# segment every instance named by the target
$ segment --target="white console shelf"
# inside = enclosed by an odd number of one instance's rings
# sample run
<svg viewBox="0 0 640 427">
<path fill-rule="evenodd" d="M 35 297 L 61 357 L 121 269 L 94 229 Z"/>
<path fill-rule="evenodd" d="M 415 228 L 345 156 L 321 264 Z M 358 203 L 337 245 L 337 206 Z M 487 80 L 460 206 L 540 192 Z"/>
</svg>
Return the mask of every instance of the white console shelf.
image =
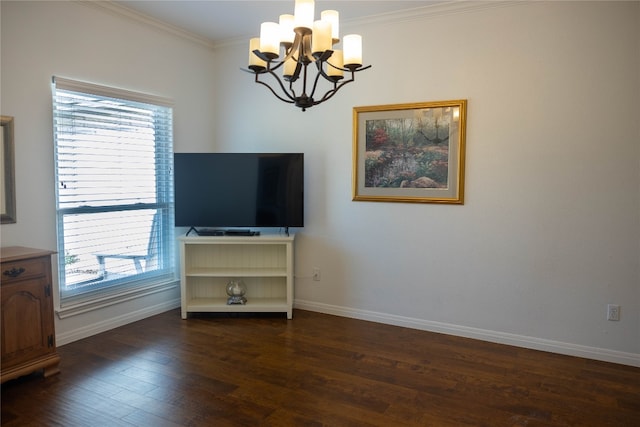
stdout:
<svg viewBox="0 0 640 427">
<path fill-rule="evenodd" d="M 256 236 L 180 236 L 181 298 L 181 316 L 185 320 L 190 312 L 286 312 L 288 320 L 292 318 L 293 296 L 293 258 L 293 248 L 294 236 L 267 235 Z M 226 284 L 233 279 L 242 279 L 247 287 L 246 304 L 227 305 Z"/>
</svg>

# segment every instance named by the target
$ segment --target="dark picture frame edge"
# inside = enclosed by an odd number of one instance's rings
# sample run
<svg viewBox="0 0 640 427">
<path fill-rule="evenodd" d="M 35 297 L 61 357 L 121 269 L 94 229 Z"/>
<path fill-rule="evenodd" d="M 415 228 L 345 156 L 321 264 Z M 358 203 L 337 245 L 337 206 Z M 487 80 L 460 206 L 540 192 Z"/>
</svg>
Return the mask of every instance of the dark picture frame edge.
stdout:
<svg viewBox="0 0 640 427">
<path fill-rule="evenodd" d="M 0 123 L 2 130 L 2 160 L 1 164 L 2 170 L 3 190 L 2 188 L 3 205 L 4 209 L 0 213 L 0 224 L 17 223 L 16 210 L 15 173 L 14 167 L 15 163 L 14 154 L 15 156 L 14 145 L 14 117 L 4 115 L 0 117 Z"/>
</svg>

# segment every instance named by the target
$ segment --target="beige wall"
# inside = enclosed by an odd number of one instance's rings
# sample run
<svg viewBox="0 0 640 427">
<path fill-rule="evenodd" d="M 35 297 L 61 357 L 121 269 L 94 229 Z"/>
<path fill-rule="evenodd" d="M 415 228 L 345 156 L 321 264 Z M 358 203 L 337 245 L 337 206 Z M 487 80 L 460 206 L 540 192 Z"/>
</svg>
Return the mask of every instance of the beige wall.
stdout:
<svg viewBox="0 0 640 427">
<path fill-rule="evenodd" d="M 640 67 L 640 2 L 504 2 L 495 7 L 471 1 L 462 12 L 457 5 L 443 5 L 422 16 L 417 14 L 399 22 L 361 22 L 348 24 L 342 33 L 360 32 L 364 40 L 364 62 L 374 65 L 327 103 L 302 112 L 277 100 L 232 65 L 246 62 L 244 46 L 231 46 L 219 52 L 228 61 L 215 64 L 225 85 L 218 88 L 220 112 L 216 138 L 222 150 L 305 150 L 307 166 L 307 225 L 298 239 L 296 297 L 298 307 L 570 353 L 591 355 L 607 348 L 607 357 L 640 363 L 640 130 L 639 123 Z M 352 144 L 352 110 L 353 106 L 461 99 L 468 99 L 466 205 L 453 206 L 351 202 Z M 625 318 L 620 323 L 605 321 L 606 303 L 621 303 Z M 310 278 L 314 266 L 322 268 L 322 282 Z"/>
<path fill-rule="evenodd" d="M 17 245 L 56 249 L 55 193 L 52 126 L 51 76 L 57 76 L 162 96 L 174 100 L 174 136 L 176 148 L 190 143 L 212 149 L 214 127 L 211 117 L 215 115 L 214 56 L 212 50 L 112 13 L 105 9 L 76 2 L 1 2 L 1 114 L 15 116 L 16 187 L 17 193 L 17 224 L 2 225 L 2 246 Z M 179 305 L 179 290 L 173 289 L 84 314 L 56 321 L 56 334 L 60 345 Z"/>
<path fill-rule="evenodd" d="M 278 101 L 238 68 L 246 66 L 246 44 L 230 44 L 213 51 L 106 11 L 71 2 L 2 2 L 2 114 L 16 116 L 16 168 L 18 224 L 2 226 L 2 245 L 17 244 L 55 248 L 50 77 L 56 75 L 165 96 L 175 99 L 175 151 L 305 151 L 306 160 L 306 224 L 296 239 L 296 307 L 640 365 L 640 41 L 640 2 L 507 2 L 495 8 L 473 2 L 470 11 L 447 5 L 408 18 L 344 23 L 343 33 L 358 32 L 364 36 L 364 61 L 374 65 L 328 103 L 303 113 Z M 455 99 L 468 99 L 466 202 L 461 206 L 351 202 L 351 150 L 352 110 L 353 106 Z M 114 319 L 123 322 L 176 304 L 176 294 L 161 295 L 58 322 L 58 335 L 69 340 L 109 327 Z M 622 304 L 622 321 L 609 323 L 605 320 L 606 303 Z M 322 268 L 322 281 L 311 281 L 312 267 Z"/>
</svg>

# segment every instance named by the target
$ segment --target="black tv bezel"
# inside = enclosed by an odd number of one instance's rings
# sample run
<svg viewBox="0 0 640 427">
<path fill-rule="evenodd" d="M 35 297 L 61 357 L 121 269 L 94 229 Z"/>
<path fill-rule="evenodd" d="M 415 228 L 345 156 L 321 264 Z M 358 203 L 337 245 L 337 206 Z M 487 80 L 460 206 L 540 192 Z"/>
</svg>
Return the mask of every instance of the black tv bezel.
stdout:
<svg viewBox="0 0 640 427">
<path fill-rule="evenodd" d="M 175 219 L 174 223 L 176 227 L 189 227 L 194 230 L 198 231 L 198 229 L 207 231 L 218 230 L 237 232 L 243 229 L 284 228 L 284 229 L 304 227 L 305 206 L 304 201 L 304 153 L 300 152 L 174 152 L 174 183 Z M 226 222 L 220 222 L 220 220 L 212 220 L 207 224 L 195 224 L 185 221 L 191 221 L 191 219 L 182 220 L 186 215 L 179 215 L 179 207 L 180 197 L 178 194 L 178 181 L 177 156 L 210 156 L 219 157 L 232 156 L 247 157 L 247 159 L 253 159 L 263 157 L 291 156 L 300 158 L 300 172 L 296 177 L 299 182 L 299 188 L 300 192 L 299 197 L 295 199 L 300 201 L 299 206 L 295 211 L 299 211 L 294 220 L 288 219 L 282 221 L 280 215 L 278 220 L 271 223 L 265 223 L 240 221 L 236 223 Z M 259 235 L 259 233 L 254 233 L 250 235 Z"/>
</svg>

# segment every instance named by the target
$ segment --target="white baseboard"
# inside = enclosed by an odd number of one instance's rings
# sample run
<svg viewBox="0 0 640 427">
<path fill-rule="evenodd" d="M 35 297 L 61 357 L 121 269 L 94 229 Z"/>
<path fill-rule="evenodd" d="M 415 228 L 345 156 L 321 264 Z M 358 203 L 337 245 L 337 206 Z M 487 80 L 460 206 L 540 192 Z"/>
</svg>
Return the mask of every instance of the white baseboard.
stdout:
<svg viewBox="0 0 640 427">
<path fill-rule="evenodd" d="M 180 307 L 181 303 L 179 298 L 149 307 L 144 308 L 131 313 L 102 321 L 64 333 L 56 334 L 56 345 L 61 346 L 103 332 L 159 314 Z"/>
<path fill-rule="evenodd" d="M 294 300 L 294 308 L 385 324 L 476 339 L 502 344 L 597 360 L 633 366 L 640 367 L 640 354 L 623 352 L 568 343 L 482 329 L 406 317 L 370 311 L 337 306 L 302 300 Z"/>
<path fill-rule="evenodd" d="M 371 311 L 331 305 L 302 300 L 294 300 L 294 308 L 385 324 L 475 339 L 543 351 L 633 366 L 640 367 L 640 354 L 617 351 L 519 335 L 412 318 Z M 176 299 L 120 316 L 82 327 L 56 336 L 57 345 L 60 346 L 103 332 L 158 314 L 180 307 L 180 299 Z"/>
</svg>

